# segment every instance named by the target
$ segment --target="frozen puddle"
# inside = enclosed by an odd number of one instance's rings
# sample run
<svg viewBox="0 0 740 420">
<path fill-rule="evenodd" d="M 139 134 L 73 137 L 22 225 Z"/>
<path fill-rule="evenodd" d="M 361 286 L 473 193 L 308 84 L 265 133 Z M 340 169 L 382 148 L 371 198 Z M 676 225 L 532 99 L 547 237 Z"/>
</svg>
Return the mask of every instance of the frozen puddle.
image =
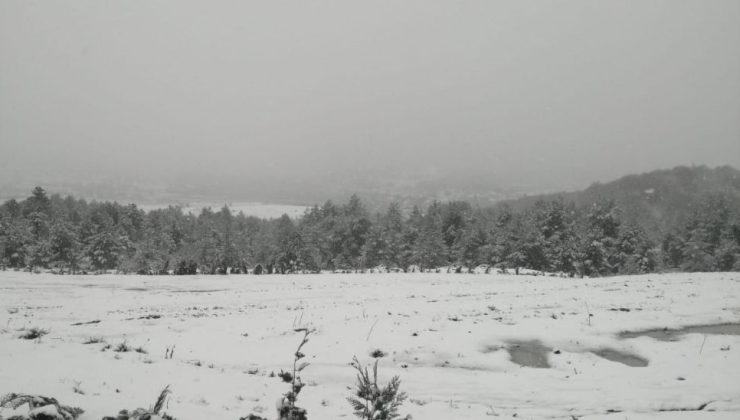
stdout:
<svg viewBox="0 0 740 420">
<path fill-rule="evenodd" d="M 525 341 L 509 342 L 506 348 L 510 356 L 511 361 L 521 366 L 537 368 L 551 368 L 547 355 L 553 350 L 535 339 L 531 341 Z"/>
<path fill-rule="evenodd" d="M 511 361 L 523 367 L 542 368 L 551 368 L 549 361 L 549 355 L 553 353 L 553 349 L 536 340 L 528 341 L 514 341 L 508 342 L 505 348 L 509 354 Z M 649 361 L 639 356 L 610 348 L 602 348 L 594 350 L 585 350 L 604 359 L 631 367 L 644 367 L 648 365 Z M 501 347 L 488 347 L 484 352 L 493 352 L 501 349 Z M 561 354 L 557 350 L 554 354 Z"/>
<path fill-rule="evenodd" d="M 171 292 L 176 293 L 212 293 L 228 291 L 225 289 L 191 289 L 189 290 L 174 290 Z"/>
<path fill-rule="evenodd" d="M 666 328 L 660 329 L 653 329 L 638 331 L 626 331 L 622 332 L 618 335 L 620 339 L 627 339 L 645 336 L 661 341 L 678 341 L 682 335 L 693 333 L 719 335 L 740 335 L 740 323 L 723 323 L 721 324 L 700 325 L 688 326 L 678 329 L 670 329 Z"/>
<path fill-rule="evenodd" d="M 623 352 L 608 348 L 601 349 L 590 351 L 594 354 L 600 357 L 611 361 L 616 362 L 632 367 L 646 367 L 648 364 L 648 360 L 638 356 L 629 353 Z"/>
</svg>

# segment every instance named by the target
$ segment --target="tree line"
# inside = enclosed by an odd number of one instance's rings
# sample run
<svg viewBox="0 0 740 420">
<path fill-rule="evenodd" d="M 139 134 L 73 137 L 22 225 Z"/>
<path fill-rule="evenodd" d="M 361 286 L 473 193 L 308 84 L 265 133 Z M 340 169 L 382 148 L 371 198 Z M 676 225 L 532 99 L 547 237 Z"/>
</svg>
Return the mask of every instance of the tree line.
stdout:
<svg viewBox="0 0 740 420">
<path fill-rule="evenodd" d="M 479 208 L 464 201 L 434 202 L 424 209 L 416 207 L 404 212 L 398 204 L 392 204 L 384 211 L 371 214 L 356 195 L 343 204 L 328 203 L 310 208 L 296 221 L 286 215 L 270 220 L 234 213 L 226 206 L 216 211 L 206 207 L 200 214 L 185 213 L 178 207 L 144 211 L 133 204 L 125 205 L 114 202 L 99 202 L 48 194 L 38 186 L 26 200 L 8 200 L 0 206 L 0 268 L 37 270 L 41 268 L 76 274 L 112 270 L 128 273 L 153 274 L 317 272 L 323 270 L 362 270 L 380 266 L 402 270 L 433 270 L 443 266 L 503 268 L 518 271 L 519 267 L 576 276 L 601 276 L 669 271 L 740 271 L 740 216 L 720 193 L 705 198 L 701 207 L 694 210 L 684 224 L 663 231 L 648 233 L 637 220 L 626 220 L 614 201 L 604 200 L 582 207 L 562 199 L 544 200 L 517 212 L 506 206 Z"/>
</svg>

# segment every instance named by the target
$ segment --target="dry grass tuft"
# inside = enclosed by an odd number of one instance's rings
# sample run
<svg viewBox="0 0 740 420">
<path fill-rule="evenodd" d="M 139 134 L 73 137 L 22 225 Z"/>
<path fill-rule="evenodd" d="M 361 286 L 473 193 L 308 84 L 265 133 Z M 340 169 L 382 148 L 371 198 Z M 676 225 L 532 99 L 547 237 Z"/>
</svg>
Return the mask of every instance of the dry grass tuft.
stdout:
<svg viewBox="0 0 740 420">
<path fill-rule="evenodd" d="M 21 334 L 19 338 L 29 340 L 38 339 L 49 333 L 48 329 L 39 328 L 35 327 L 28 330 L 27 330 L 22 334 Z"/>
</svg>

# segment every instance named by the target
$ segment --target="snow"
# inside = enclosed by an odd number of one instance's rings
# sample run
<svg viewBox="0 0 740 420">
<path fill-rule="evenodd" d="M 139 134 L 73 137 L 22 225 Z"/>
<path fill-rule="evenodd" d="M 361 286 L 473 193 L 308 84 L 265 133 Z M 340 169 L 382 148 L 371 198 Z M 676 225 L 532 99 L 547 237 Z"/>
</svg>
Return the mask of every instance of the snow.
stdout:
<svg viewBox="0 0 740 420">
<path fill-rule="evenodd" d="M 226 205 L 235 216 L 242 211 L 245 216 L 253 216 L 267 219 L 278 218 L 285 214 L 292 218 L 300 218 L 310 207 L 301 205 L 279 204 L 256 202 L 220 202 L 216 201 L 204 202 L 198 201 L 185 204 L 167 204 L 163 203 L 151 204 L 138 204 L 137 207 L 145 211 L 161 209 L 165 209 L 172 205 L 178 206 L 182 208 L 183 213 L 188 214 L 198 215 L 206 208 L 211 208 L 212 211 L 218 211 Z"/>
<path fill-rule="evenodd" d="M 34 415 L 34 416 L 43 415 L 47 416 L 50 418 L 55 418 L 61 416 L 56 406 L 52 404 L 50 404 L 40 407 L 39 407 L 29 411 L 29 416 Z"/>
<path fill-rule="evenodd" d="M 56 397 L 61 404 L 83 407 L 82 420 L 97 420 L 125 408 L 150 407 L 166 384 L 174 391 L 166 411 L 179 419 L 237 419 L 252 412 L 275 418 L 275 402 L 289 387 L 268 374 L 289 368 L 302 335 L 292 329 L 305 326 L 317 329 L 303 349 L 311 365 L 302 372 L 306 384 L 298 400 L 313 420 L 353 418 L 346 399 L 356 378 L 349 364 L 354 354 L 369 365 L 371 351 L 379 349 L 388 354 L 380 360 L 379 374 L 383 382 L 398 374 L 409 397 L 400 412 L 425 420 L 516 418 L 644 419 L 734 419 L 740 417 L 740 335 L 685 334 L 674 341 L 659 341 L 646 336 L 621 340 L 616 334 L 623 331 L 740 321 L 740 273 L 650 275 L 591 279 L 491 274 L 403 273 L 361 274 L 190 276 L 61 276 L 0 271 L 0 393 L 19 392 Z M 550 349 L 548 369 L 514 365 L 505 349 L 509 342 L 536 340 Z M 647 367 L 632 367 L 598 357 L 589 351 L 608 348 L 648 359 Z M 89 337 L 101 337 L 114 347 L 125 341 L 132 349 L 141 346 L 149 353 L 102 351 L 104 344 L 83 344 Z M 49 328 L 49 334 L 37 340 L 19 340 L 20 328 Z M 165 360 L 165 350 L 175 345 L 174 358 Z M 707 403 L 701 411 L 660 411 L 695 409 Z"/>
</svg>

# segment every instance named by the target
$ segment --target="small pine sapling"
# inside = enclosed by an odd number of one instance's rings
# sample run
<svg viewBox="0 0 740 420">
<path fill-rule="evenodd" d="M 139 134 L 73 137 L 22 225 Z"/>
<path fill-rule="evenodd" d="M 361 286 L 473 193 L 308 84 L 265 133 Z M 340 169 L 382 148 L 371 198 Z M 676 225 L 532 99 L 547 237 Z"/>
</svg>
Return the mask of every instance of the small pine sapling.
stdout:
<svg viewBox="0 0 740 420">
<path fill-rule="evenodd" d="M 25 420 L 39 418 L 54 420 L 76 420 L 84 411 L 77 407 L 70 407 L 59 404 L 56 399 L 42 396 L 11 393 L 3 396 L 0 400 L 0 408 L 17 409 L 25 404 L 28 405 L 29 411 L 27 415 L 13 417 Z"/>
<path fill-rule="evenodd" d="M 395 375 L 386 386 L 381 388 L 378 384 L 378 377 L 377 372 L 379 360 L 376 359 L 373 367 L 372 378 L 366 367 L 363 367 L 355 356 L 351 366 L 358 372 L 356 388 L 353 396 L 346 398 L 354 410 L 354 414 L 361 419 L 366 420 L 392 420 L 401 418 L 398 413 L 398 409 L 405 400 L 407 396 L 404 392 L 400 392 L 400 378 Z M 407 415 L 406 419 L 411 418 Z"/>
<path fill-rule="evenodd" d="M 300 373 L 310 364 L 307 362 L 300 362 L 306 355 L 300 351 L 309 340 L 308 336 L 313 332 L 307 328 L 298 328 L 293 331 L 304 333 L 303 339 L 295 352 L 292 373 L 281 371 L 278 376 L 285 382 L 290 383 L 291 388 L 283 397 L 279 402 L 278 407 L 279 420 L 307 420 L 307 413 L 305 409 L 295 406 L 298 396 L 305 384 L 301 379 Z"/>
</svg>

